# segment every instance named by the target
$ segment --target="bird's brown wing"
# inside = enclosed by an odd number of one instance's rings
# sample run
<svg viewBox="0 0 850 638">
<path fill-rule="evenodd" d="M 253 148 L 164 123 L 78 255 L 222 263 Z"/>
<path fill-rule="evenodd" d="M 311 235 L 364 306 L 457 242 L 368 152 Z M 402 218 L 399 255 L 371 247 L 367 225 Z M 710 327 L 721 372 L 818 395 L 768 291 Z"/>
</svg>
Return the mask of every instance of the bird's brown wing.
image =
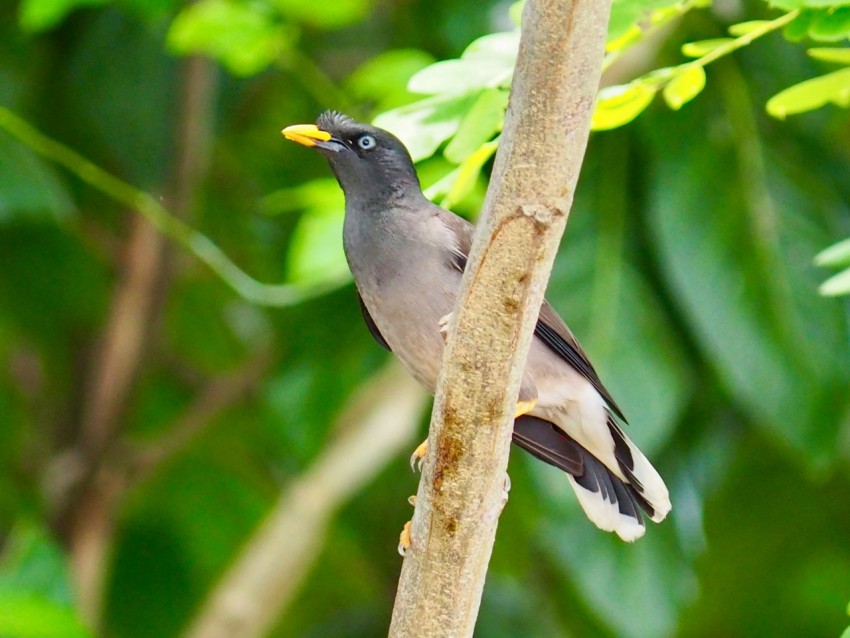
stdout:
<svg viewBox="0 0 850 638">
<path fill-rule="evenodd" d="M 544 300 L 540 310 L 538 321 L 535 330 L 535 335 L 539 338 L 551 349 L 567 362 L 591 383 L 613 412 L 626 423 L 625 417 L 613 398 L 602 383 L 587 356 L 569 328 L 548 302 Z"/>
<path fill-rule="evenodd" d="M 535 330 L 535 335 L 586 379 L 604 399 L 612 411 L 625 422 L 626 420 L 620 408 L 602 383 L 587 356 L 566 324 L 548 302 L 544 300 Z M 452 266 L 461 271 L 465 269 L 467 259 L 471 246 L 473 234 L 473 226 L 467 221 L 443 209 L 435 207 L 436 213 L 444 224 L 454 232 L 457 238 L 456 246 L 451 255 Z"/>
<path fill-rule="evenodd" d="M 371 334 L 380 346 L 391 352 L 391 348 L 380 332 L 362 298 L 358 292 L 357 296 L 359 304 L 365 323 Z"/>
</svg>

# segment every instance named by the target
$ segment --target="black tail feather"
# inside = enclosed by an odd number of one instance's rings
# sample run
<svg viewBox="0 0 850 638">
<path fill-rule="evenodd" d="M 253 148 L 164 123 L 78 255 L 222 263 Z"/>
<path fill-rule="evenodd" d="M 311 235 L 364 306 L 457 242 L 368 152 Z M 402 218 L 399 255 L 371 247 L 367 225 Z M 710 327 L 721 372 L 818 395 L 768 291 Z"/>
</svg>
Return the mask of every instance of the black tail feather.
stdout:
<svg viewBox="0 0 850 638">
<path fill-rule="evenodd" d="M 535 416 L 523 415 L 515 420 L 513 436 L 513 442 L 537 458 L 570 474 L 581 487 L 593 493 L 599 493 L 608 503 L 616 503 L 621 514 L 634 519 L 643 526 L 642 510 L 652 517 L 655 510 L 640 493 L 641 486 L 632 473 L 633 465 L 630 451 L 616 423 L 611 429 L 615 442 L 615 455 L 621 468 L 629 483 L 625 482 L 613 473 L 581 445 L 551 423 Z"/>
</svg>

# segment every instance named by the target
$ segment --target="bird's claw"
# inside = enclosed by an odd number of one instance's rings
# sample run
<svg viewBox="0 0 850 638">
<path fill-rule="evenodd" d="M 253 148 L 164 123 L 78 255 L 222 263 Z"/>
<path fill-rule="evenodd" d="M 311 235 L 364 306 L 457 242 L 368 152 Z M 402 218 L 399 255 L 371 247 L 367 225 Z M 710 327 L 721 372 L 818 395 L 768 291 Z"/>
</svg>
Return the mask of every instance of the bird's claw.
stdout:
<svg viewBox="0 0 850 638">
<path fill-rule="evenodd" d="M 401 556 L 405 557 L 407 551 L 410 547 L 412 542 L 411 533 L 411 527 L 412 521 L 407 521 L 404 526 L 399 538 L 398 551 Z"/>
<path fill-rule="evenodd" d="M 445 341 L 448 336 L 448 326 L 452 316 L 452 313 L 448 313 L 439 319 L 438 323 L 439 331 Z"/>
<path fill-rule="evenodd" d="M 413 472 L 421 471 L 427 449 L 427 444 L 428 440 L 426 439 L 416 448 L 410 458 L 410 465 Z"/>
</svg>

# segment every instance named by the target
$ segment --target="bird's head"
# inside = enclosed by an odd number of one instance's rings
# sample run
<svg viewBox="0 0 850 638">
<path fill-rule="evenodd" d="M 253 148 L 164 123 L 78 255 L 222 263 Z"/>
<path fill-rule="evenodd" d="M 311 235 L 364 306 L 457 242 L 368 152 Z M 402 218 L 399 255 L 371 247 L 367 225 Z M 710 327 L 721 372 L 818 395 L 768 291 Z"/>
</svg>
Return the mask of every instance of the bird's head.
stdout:
<svg viewBox="0 0 850 638">
<path fill-rule="evenodd" d="M 281 132 L 285 138 L 318 150 L 328 161 L 348 200 L 373 201 L 394 200 L 413 195 L 421 197 L 421 188 L 409 153 L 401 141 L 388 131 L 358 122 L 338 112 L 326 111 L 320 115 L 315 124 L 297 125 L 287 127 Z"/>
</svg>

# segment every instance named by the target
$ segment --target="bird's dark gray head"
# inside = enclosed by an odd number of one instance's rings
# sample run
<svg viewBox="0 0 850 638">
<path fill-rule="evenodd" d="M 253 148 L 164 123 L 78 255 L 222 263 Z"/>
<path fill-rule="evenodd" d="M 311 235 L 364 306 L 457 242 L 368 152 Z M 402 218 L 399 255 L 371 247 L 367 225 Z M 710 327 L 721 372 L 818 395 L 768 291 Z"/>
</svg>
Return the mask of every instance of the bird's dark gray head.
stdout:
<svg viewBox="0 0 850 638">
<path fill-rule="evenodd" d="M 315 125 L 294 125 L 283 130 L 283 135 L 288 139 L 316 149 L 327 159 L 346 196 L 347 202 L 370 202 L 391 204 L 406 198 L 422 198 L 421 188 L 409 153 L 400 140 L 387 131 L 362 123 L 335 111 L 326 111 L 319 116 Z"/>
</svg>

